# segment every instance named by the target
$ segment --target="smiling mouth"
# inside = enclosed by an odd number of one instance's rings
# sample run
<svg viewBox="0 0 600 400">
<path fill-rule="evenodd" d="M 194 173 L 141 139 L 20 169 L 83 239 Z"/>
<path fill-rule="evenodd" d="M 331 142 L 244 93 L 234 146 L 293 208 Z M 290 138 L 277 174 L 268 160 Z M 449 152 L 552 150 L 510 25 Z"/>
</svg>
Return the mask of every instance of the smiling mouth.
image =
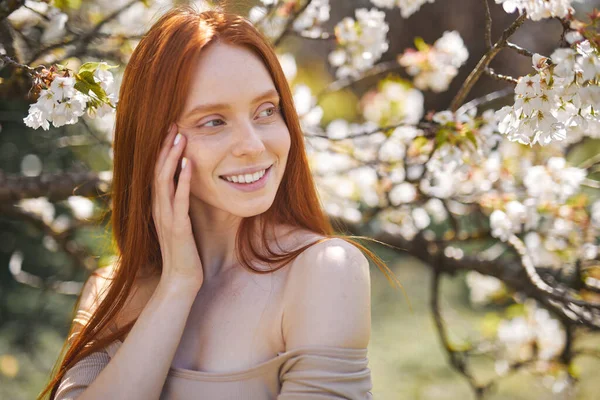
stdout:
<svg viewBox="0 0 600 400">
<path fill-rule="evenodd" d="M 250 184 L 258 181 L 270 170 L 273 165 L 272 165 L 262 171 L 258 171 L 252 174 L 228 175 L 230 176 L 219 176 L 219 178 L 229 182 L 243 184 Z"/>
</svg>

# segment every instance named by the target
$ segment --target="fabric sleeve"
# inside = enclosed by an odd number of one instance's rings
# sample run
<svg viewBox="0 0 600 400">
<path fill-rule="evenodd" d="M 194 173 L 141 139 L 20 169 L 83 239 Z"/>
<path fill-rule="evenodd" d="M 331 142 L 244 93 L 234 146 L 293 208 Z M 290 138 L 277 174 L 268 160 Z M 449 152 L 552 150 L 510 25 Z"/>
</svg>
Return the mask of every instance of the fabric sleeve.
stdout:
<svg viewBox="0 0 600 400">
<path fill-rule="evenodd" d="M 68 370 L 67 370 L 60 383 L 54 400 L 76 400 L 85 390 L 97 377 L 110 360 L 109 355 L 105 349 L 91 354 L 85 357 Z"/>
<path fill-rule="evenodd" d="M 118 340 L 113 342 L 101 350 L 93 353 L 83 358 L 67 371 L 59 384 L 54 400 L 76 400 L 85 390 L 97 377 L 104 368 L 114 356 L 123 342 Z"/>
<path fill-rule="evenodd" d="M 298 352 L 283 363 L 280 369 L 279 376 L 282 387 L 277 400 L 321 400 L 344 399 L 361 400 L 372 399 L 372 386 L 370 369 L 368 368 L 367 349 L 333 348 L 322 348 L 309 350 L 305 349 Z"/>
</svg>

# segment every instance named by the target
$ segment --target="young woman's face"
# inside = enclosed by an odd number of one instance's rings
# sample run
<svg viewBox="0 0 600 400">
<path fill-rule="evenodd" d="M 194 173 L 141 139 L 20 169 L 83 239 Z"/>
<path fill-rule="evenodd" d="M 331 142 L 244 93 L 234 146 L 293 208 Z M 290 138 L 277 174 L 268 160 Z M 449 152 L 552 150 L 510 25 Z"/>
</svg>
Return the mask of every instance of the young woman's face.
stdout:
<svg viewBox="0 0 600 400">
<path fill-rule="evenodd" d="M 204 48 L 194 69 L 192 82 L 183 112 L 177 124 L 180 132 L 187 140 L 184 156 L 190 160 L 192 166 L 191 201 L 198 200 L 208 205 L 241 217 L 248 217 L 265 212 L 272 204 L 283 176 L 290 147 L 290 135 L 279 108 L 280 104 L 279 96 L 267 69 L 259 58 L 249 49 L 219 42 L 215 42 Z"/>
</svg>

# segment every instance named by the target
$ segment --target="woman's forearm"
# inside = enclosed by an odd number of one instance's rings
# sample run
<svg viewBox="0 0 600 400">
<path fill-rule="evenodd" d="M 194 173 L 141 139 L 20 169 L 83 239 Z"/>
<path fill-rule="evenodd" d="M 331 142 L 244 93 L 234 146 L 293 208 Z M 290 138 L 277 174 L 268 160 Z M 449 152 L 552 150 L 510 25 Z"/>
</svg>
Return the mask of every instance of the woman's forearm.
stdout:
<svg viewBox="0 0 600 400">
<path fill-rule="evenodd" d="M 195 288 L 161 281 L 126 338 L 116 354 L 79 398 L 79 400 L 110 399 L 144 400 L 151 399 L 158 399 L 185 327 L 186 321 L 197 292 Z"/>
</svg>

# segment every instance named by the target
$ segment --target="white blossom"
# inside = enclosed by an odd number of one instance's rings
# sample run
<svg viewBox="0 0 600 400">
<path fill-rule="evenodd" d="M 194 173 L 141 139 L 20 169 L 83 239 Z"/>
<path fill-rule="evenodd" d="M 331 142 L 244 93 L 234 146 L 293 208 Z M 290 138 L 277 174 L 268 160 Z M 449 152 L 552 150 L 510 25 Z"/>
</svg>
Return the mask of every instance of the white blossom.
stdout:
<svg viewBox="0 0 600 400">
<path fill-rule="evenodd" d="M 329 0 L 311 0 L 309 4 L 302 14 L 299 15 L 295 20 L 293 24 L 293 29 L 297 31 L 307 31 L 311 33 L 317 34 L 322 32 L 321 25 L 330 19 L 330 9 Z"/>
<path fill-rule="evenodd" d="M 58 9 L 52 8 L 49 16 L 49 20 L 46 21 L 46 27 L 42 35 L 41 40 L 42 44 L 48 44 L 56 41 L 62 37 L 66 33 L 65 26 L 68 19 L 68 15 L 59 11 Z"/>
<path fill-rule="evenodd" d="M 414 224 L 417 229 L 422 230 L 426 228 L 430 225 L 431 221 L 431 220 L 426 210 L 420 207 L 417 207 L 412 210 L 412 216 Z"/>
<path fill-rule="evenodd" d="M 75 82 L 75 78 L 71 77 L 56 76 L 50 85 L 50 89 L 54 94 L 57 100 L 61 100 L 65 98 L 69 98 L 75 94 L 75 87 L 74 89 Z"/>
<path fill-rule="evenodd" d="M 41 109 L 39 105 L 35 104 L 30 104 L 28 116 L 24 118 L 25 125 L 34 129 L 41 127 L 45 130 L 48 130 L 49 128 L 48 114 L 43 110 Z"/>
<path fill-rule="evenodd" d="M 516 11 L 520 13 L 527 12 L 528 17 L 532 20 L 537 21 L 541 19 L 554 17 L 565 18 L 572 8 L 571 6 L 572 0 L 495 0 L 496 4 L 502 4 L 504 9 L 508 13 L 512 13 Z"/>
<path fill-rule="evenodd" d="M 422 118 L 424 111 L 424 97 L 421 91 L 411 87 L 410 85 L 402 81 L 397 81 L 392 79 L 388 79 L 380 83 L 378 90 L 372 90 L 366 93 L 361 100 L 361 106 L 363 115 L 366 120 L 381 126 L 404 124 L 416 124 Z"/>
<path fill-rule="evenodd" d="M 289 53 L 285 53 L 277 56 L 280 63 L 285 76 L 288 82 L 290 82 L 296 77 L 297 71 L 297 66 L 295 58 L 293 54 Z"/>
<path fill-rule="evenodd" d="M 50 224 L 54 218 L 55 212 L 55 208 L 53 204 L 49 202 L 46 197 L 37 197 L 39 198 L 24 199 L 19 201 L 19 207 L 23 209 L 23 211 L 32 213 L 41 217 L 46 224 Z"/>
<path fill-rule="evenodd" d="M 558 49 L 551 54 L 552 65 L 547 64 L 544 57 L 537 54 L 533 56 L 533 64 L 537 73 L 520 78 L 515 89 L 515 102 L 513 106 L 507 106 L 496 112 L 499 133 L 506 134 L 509 140 L 531 145 L 538 143 L 545 145 L 555 142 L 562 142 L 565 146 L 579 140 L 584 136 L 594 137 L 599 134 L 595 127 L 600 126 L 599 116 L 594 112 L 600 105 L 600 89 L 597 83 L 597 78 L 600 74 L 600 61 L 597 53 L 587 40 L 575 44 L 574 48 Z"/>
<path fill-rule="evenodd" d="M 469 271 L 466 275 L 466 282 L 469 289 L 469 297 L 472 304 L 476 306 L 482 306 L 487 304 L 502 292 L 504 288 L 503 282 L 497 278 L 481 274 L 476 271 Z"/>
<path fill-rule="evenodd" d="M 591 215 L 590 213 L 591 218 L 591 222 L 595 228 L 600 229 L 600 200 L 597 200 L 592 204 L 591 209 Z"/>
<path fill-rule="evenodd" d="M 340 47 L 334 51 L 334 55 L 330 55 L 329 60 L 334 62 L 338 67 L 336 74 L 336 78 L 357 77 L 364 71 L 373 66 L 376 61 L 387 51 L 389 46 L 386 36 L 389 29 L 388 25 L 385 21 L 385 13 L 376 9 L 368 10 L 364 8 L 355 10 L 356 20 L 349 17 L 342 19 L 335 27 L 335 33 L 337 41 Z M 345 57 L 341 55 L 341 51 L 345 52 Z"/>
<path fill-rule="evenodd" d="M 401 204 L 409 203 L 415 200 L 417 195 L 417 191 L 415 187 L 409 183 L 405 182 L 397 185 L 389 191 L 389 195 L 390 201 L 393 205 L 397 206 Z"/>
<path fill-rule="evenodd" d="M 468 51 L 463 41 L 458 32 L 454 31 L 446 31 L 441 38 L 436 41 L 433 46 L 428 46 L 424 49 L 418 51 L 411 49 L 408 50 L 398 57 L 398 62 L 405 67 L 408 74 L 415 77 L 414 82 L 415 86 L 422 90 L 430 89 L 435 92 L 442 92 L 447 90 L 453 78 L 458 74 L 458 69 L 468 60 Z"/>
<path fill-rule="evenodd" d="M 435 0 L 370 0 L 375 6 L 383 8 L 392 8 L 396 6 L 400 8 L 402 17 L 407 18 L 419 10 L 422 5 L 426 3 L 433 3 Z"/>
<path fill-rule="evenodd" d="M 85 197 L 81 196 L 69 196 L 67 201 L 73 212 L 74 216 L 78 219 L 85 219 L 89 218 L 93 215 L 94 203 L 89 199 Z"/>
<path fill-rule="evenodd" d="M 534 346 L 537 350 L 539 359 L 544 360 L 549 360 L 559 356 L 563 349 L 566 341 L 566 335 L 559 321 L 552 317 L 546 309 L 539 308 L 533 300 L 528 300 L 525 304 L 525 315 L 515 317 L 509 320 L 504 320 L 499 324 L 497 335 L 498 339 L 504 346 L 506 358 L 511 361 L 524 361 L 529 359 L 533 356 Z"/>
</svg>

